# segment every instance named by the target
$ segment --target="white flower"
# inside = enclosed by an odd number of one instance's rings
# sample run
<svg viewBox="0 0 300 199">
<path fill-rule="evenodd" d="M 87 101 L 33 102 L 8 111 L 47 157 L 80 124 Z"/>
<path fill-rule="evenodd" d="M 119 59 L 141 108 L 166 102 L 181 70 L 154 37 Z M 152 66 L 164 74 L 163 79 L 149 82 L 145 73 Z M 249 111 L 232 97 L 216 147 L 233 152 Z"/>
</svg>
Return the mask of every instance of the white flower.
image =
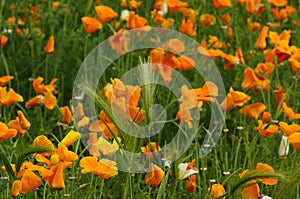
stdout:
<svg viewBox="0 0 300 199">
<path fill-rule="evenodd" d="M 178 166 L 179 171 L 178 178 L 180 180 L 182 180 L 194 174 L 198 173 L 198 170 L 191 169 L 187 170 L 188 164 L 189 163 L 180 163 Z"/>
<path fill-rule="evenodd" d="M 161 14 L 163 16 L 168 13 L 168 6 L 167 5 L 163 0 L 162 5 L 162 9 L 159 14 Z"/>
<path fill-rule="evenodd" d="M 129 15 L 130 14 L 129 10 L 125 9 L 123 11 L 122 9 L 121 16 L 122 17 L 120 17 L 122 21 L 126 20 L 126 19 Z"/>
<path fill-rule="evenodd" d="M 273 199 L 271 197 L 267 196 L 263 196 L 262 199 Z"/>
<path fill-rule="evenodd" d="M 288 137 L 284 135 L 282 135 L 282 136 L 279 148 L 279 156 L 282 157 L 288 155 L 289 149 Z"/>
</svg>

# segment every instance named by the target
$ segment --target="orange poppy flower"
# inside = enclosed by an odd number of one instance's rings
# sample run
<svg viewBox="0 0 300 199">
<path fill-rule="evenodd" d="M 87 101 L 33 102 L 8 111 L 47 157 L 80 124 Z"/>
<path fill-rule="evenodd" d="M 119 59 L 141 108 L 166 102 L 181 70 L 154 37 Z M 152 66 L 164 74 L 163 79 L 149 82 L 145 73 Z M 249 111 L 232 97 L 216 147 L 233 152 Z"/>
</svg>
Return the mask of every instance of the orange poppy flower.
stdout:
<svg viewBox="0 0 300 199">
<path fill-rule="evenodd" d="M 54 174 L 47 178 L 46 177 L 45 181 L 48 185 L 55 189 L 61 189 L 65 188 L 64 177 L 64 170 L 66 166 L 67 165 L 63 162 L 58 162 L 60 163 L 51 166 L 50 169 L 53 173 Z"/>
<path fill-rule="evenodd" d="M 36 137 L 33 142 L 32 146 L 35 147 L 41 146 L 51 149 L 52 151 L 54 150 L 54 146 L 53 144 L 46 136 L 42 135 L 37 137 Z M 45 153 L 47 154 L 49 153 Z M 48 155 L 44 155 L 46 156 Z"/>
<path fill-rule="evenodd" d="M 39 95 L 35 97 L 26 102 L 25 107 L 28 108 L 38 106 L 42 104 L 42 100 L 43 96 L 41 95 Z"/>
<path fill-rule="evenodd" d="M 50 83 L 47 85 L 46 85 L 42 83 L 44 79 L 45 78 L 43 78 L 39 76 L 36 78 L 35 78 L 32 84 L 33 87 L 36 93 L 41 94 L 43 94 L 47 92 L 54 92 L 52 93 L 57 94 L 57 90 L 55 88 L 55 83 L 56 83 L 58 79 L 56 78 L 52 79 Z"/>
<path fill-rule="evenodd" d="M 283 41 L 279 41 L 279 42 L 276 48 L 275 47 L 275 52 L 277 59 L 278 62 L 282 62 L 290 58 L 291 57 L 291 53 L 290 46 L 289 47 L 288 42 L 281 40 Z"/>
<path fill-rule="evenodd" d="M 281 7 L 285 6 L 288 2 L 288 0 L 268 0 L 268 2 L 275 6 L 280 7 Z"/>
<path fill-rule="evenodd" d="M 162 48 L 165 50 L 169 51 L 173 53 L 177 53 L 175 54 L 181 53 L 185 51 L 185 47 L 182 41 L 178 39 L 174 38 L 169 40 L 164 44 Z"/>
<path fill-rule="evenodd" d="M 209 35 L 209 41 L 208 41 L 211 47 L 212 46 L 214 48 L 226 48 L 226 46 L 227 46 L 225 42 L 223 42 L 219 41 L 218 37 L 216 36 Z"/>
<path fill-rule="evenodd" d="M 1 48 L 2 47 L 4 47 L 8 40 L 8 37 L 4 36 L 5 35 L 0 35 Z"/>
<path fill-rule="evenodd" d="M 163 65 L 166 66 L 170 67 L 174 69 L 181 68 L 181 63 L 178 58 L 173 55 L 173 53 L 169 53 L 164 59 L 163 61 Z"/>
<path fill-rule="evenodd" d="M 14 79 L 14 76 L 4 76 L 0 77 L 0 87 L 3 87 L 4 86 L 13 79 Z"/>
<path fill-rule="evenodd" d="M 292 134 L 300 131 L 300 125 L 296 124 L 293 124 L 289 125 L 285 122 L 279 122 L 280 128 L 283 133 L 287 136 L 293 135 Z"/>
<path fill-rule="evenodd" d="M 110 21 L 118 15 L 113 9 L 107 6 L 96 6 L 95 9 L 98 17 L 102 23 L 105 23 Z"/>
<path fill-rule="evenodd" d="M 238 57 L 228 54 L 224 53 L 223 52 L 221 56 L 224 62 L 225 62 L 224 69 L 227 70 L 232 67 L 238 64 L 240 64 L 240 61 Z"/>
<path fill-rule="evenodd" d="M 158 68 L 160 64 L 162 64 L 165 57 L 165 50 L 158 48 L 151 50 L 150 53 L 150 59 L 152 68 L 154 71 L 158 71 Z"/>
<path fill-rule="evenodd" d="M 36 170 L 40 175 L 44 179 L 52 175 L 53 173 L 49 170 L 43 167 L 36 165 L 34 165 L 30 162 L 25 161 L 21 166 L 21 167 L 17 175 L 18 178 L 21 178 L 21 180 L 17 180 L 13 182 L 12 188 L 11 195 L 15 197 L 19 195 L 21 193 L 25 194 L 32 190 L 33 190 L 37 188 L 42 185 L 42 181 L 35 173 Z"/>
<path fill-rule="evenodd" d="M 190 192 L 194 192 L 196 187 L 196 175 L 192 175 L 189 179 L 186 185 L 185 184 L 185 189 Z"/>
<path fill-rule="evenodd" d="M 152 163 L 151 163 L 150 167 L 149 172 L 147 172 L 144 180 L 145 184 L 149 185 L 150 186 L 158 186 L 162 180 L 164 176 L 164 172 L 161 168 L 156 165 Z"/>
<path fill-rule="evenodd" d="M 44 97 L 44 99 L 43 103 L 45 107 L 51 110 L 55 108 L 54 107 L 56 106 L 57 101 L 56 97 L 51 93 L 53 92 L 47 92 Z"/>
<path fill-rule="evenodd" d="M 141 147 L 141 151 L 147 156 L 145 157 L 150 157 L 148 158 L 153 159 L 154 156 L 152 152 L 154 152 L 154 153 L 158 151 L 159 149 L 160 151 L 160 147 L 156 145 L 156 142 L 150 142 L 149 144 L 144 147 Z"/>
<path fill-rule="evenodd" d="M 275 53 L 275 49 L 267 49 L 263 51 L 264 55 L 264 58 L 265 62 L 269 62 L 274 63 L 275 58 L 276 54 Z"/>
<path fill-rule="evenodd" d="M 64 123 L 69 124 L 73 121 L 74 121 L 74 119 L 69 107 L 67 106 L 63 106 L 65 107 L 61 107 L 60 110 L 63 116 L 61 121 Z"/>
<path fill-rule="evenodd" d="M 273 72 L 275 68 L 274 64 L 270 62 L 266 62 L 268 63 L 261 63 L 257 64 L 256 69 L 255 67 L 255 71 L 256 73 L 266 77 L 269 77 Z"/>
<path fill-rule="evenodd" d="M 143 3 L 141 1 L 137 2 L 136 0 L 129 0 L 129 7 L 132 11 L 132 9 L 137 9 L 135 8 L 141 7 L 139 6 Z"/>
<path fill-rule="evenodd" d="M 104 137 L 107 138 L 113 138 L 115 137 L 111 134 L 111 130 L 113 132 L 115 136 L 117 136 L 119 135 L 118 131 L 116 127 L 113 123 L 109 122 L 106 122 L 106 125 L 105 122 L 102 120 L 97 120 L 99 121 L 92 122 L 89 127 L 89 130 L 93 132 L 102 132 Z"/>
<path fill-rule="evenodd" d="M 214 199 L 215 199 L 224 194 L 225 194 L 225 190 L 223 186 L 220 184 L 213 184 L 211 188 L 208 189 L 212 195 Z M 226 197 L 222 198 L 225 199 L 225 198 Z"/>
<path fill-rule="evenodd" d="M 80 160 L 80 165 L 82 168 L 81 173 L 85 174 L 90 172 L 94 174 L 95 175 L 102 177 L 104 179 L 108 179 L 114 176 L 118 175 L 118 171 L 116 166 L 116 162 L 106 159 L 100 159 L 98 163 L 97 161 L 97 158 L 93 157 L 85 157 Z"/>
<path fill-rule="evenodd" d="M 15 120 L 11 120 L 8 124 L 9 127 L 13 129 L 16 129 L 18 133 L 18 134 L 23 135 L 25 134 L 30 127 L 31 125 L 30 123 L 26 118 L 22 112 L 23 111 L 18 111 L 18 116 Z"/>
<path fill-rule="evenodd" d="M 276 85 L 276 90 L 274 90 L 274 96 L 276 99 L 276 108 L 277 110 L 280 106 L 280 109 L 283 105 L 283 102 L 286 102 L 289 98 L 289 96 L 282 91 L 282 86 L 280 85 Z"/>
<path fill-rule="evenodd" d="M 102 109 L 99 114 L 99 120 L 106 121 L 107 123 L 111 123 L 111 121 L 107 115 Z"/>
<path fill-rule="evenodd" d="M 16 197 L 21 193 L 22 188 L 22 184 L 21 180 L 15 180 L 12 185 L 11 192 L 11 196 L 15 198 Z"/>
<path fill-rule="evenodd" d="M 256 172 L 269 173 L 273 173 L 275 172 L 273 168 L 269 165 L 268 164 L 258 163 L 256 166 Z M 278 180 L 275 178 L 262 178 L 258 180 L 260 181 L 266 185 L 273 185 L 277 184 Z"/>
<path fill-rule="evenodd" d="M 97 133 L 95 132 L 90 132 L 89 134 L 89 138 L 87 142 L 87 143 L 89 146 L 89 151 L 90 155 L 94 156 L 95 157 L 99 157 L 100 155 L 98 148 L 96 145 L 98 137 Z"/>
<path fill-rule="evenodd" d="M 249 186 L 245 187 L 243 191 L 244 193 L 244 197 L 248 199 L 255 198 L 257 198 L 260 192 L 259 186 L 256 184 L 254 184 L 252 183 L 256 183 L 261 182 L 267 185 L 273 185 L 277 184 L 278 180 L 275 178 L 258 178 L 260 179 L 252 180 L 249 181 L 245 184 L 252 184 L 254 185 Z M 240 178 L 242 178 L 247 175 L 249 174 L 258 173 L 274 173 L 274 169 L 269 165 L 268 164 L 258 163 L 256 167 L 256 170 L 251 171 L 247 170 L 244 170 L 240 175 L 239 173 Z"/>
<path fill-rule="evenodd" d="M 195 90 L 190 89 L 185 85 L 184 84 L 181 88 L 181 96 L 179 100 L 181 103 L 181 104 L 184 108 L 191 109 L 195 108 L 197 106 L 198 102 L 196 94 L 194 91 Z"/>
<path fill-rule="evenodd" d="M 134 9 L 138 8 L 141 4 L 143 2 L 138 2 L 135 0 L 129 0 L 129 7 L 131 10 Z M 127 6 L 127 0 L 121 0 L 120 6 L 123 8 L 127 8 L 128 4 Z"/>
<path fill-rule="evenodd" d="M 243 194 L 245 199 L 251 199 L 258 198 L 260 191 L 260 189 L 258 185 L 257 184 L 253 184 L 253 185 L 248 186 L 243 189 Z M 251 184 L 256 182 L 255 180 L 251 180 L 246 183 L 247 184 Z"/>
<path fill-rule="evenodd" d="M 174 22 L 174 19 L 172 18 L 168 18 L 164 20 L 161 24 L 161 28 L 168 28 L 172 26 Z"/>
<path fill-rule="evenodd" d="M 212 26 L 216 24 L 216 17 L 214 15 L 208 14 L 202 14 L 199 19 L 199 20 L 202 25 L 202 26 L 206 27 L 208 26 Z"/>
<path fill-rule="evenodd" d="M 299 149 L 300 147 L 300 133 L 294 133 L 288 137 L 288 139 L 289 143 L 293 145 L 295 148 Z"/>
<path fill-rule="evenodd" d="M 68 147 L 72 145 L 74 143 L 79 139 L 81 134 L 79 132 L 72 130 L 70 131 L 69 131 L 67 135 L 61 140 L 61 143 Z"/>
<path fill-rule="evenodd" d="M 210 49 L 204 50 L 202 49 L 201 51 L 201 48 L 198 48 L 198 52 L 205 56 L 208 56 L 212 58 L 213 59 L 217 57 L 222 57 L 223 53 L 224 52 L 218 49 Z"/>
<path fill-rule="evenodd" d="M 213 0 L 214 7 L 218 10 L 225 7 L 231 8 L 232 6 L 231 1 L 229 0 Z"/>
<path fill-rule="evenodd" d="M 165 20 L 163 16 L 161 14 L 160 15 L 158 11 L 151 11 L 151 15 L 153 16 L 153 22 L 156 23 L 161 23 Z"/>
<path fill-rule="evenodd" d="M 153 7 L 155 10 L 161 11 L 163 8 L 163 0 L 155 0 Z"/>
<path fill-rule="evenodd" d="M 265 111 L 262 116 L 262 121 L 265 123 L 269 121 L 271 119 L 272 115 L 270 112 L 266 111 Z"/>
<path fill-rule="evenodd" d="M 110 37 L 109 36 L 109 41 L 112 48 L 113 49 L 117 51 L 120 55 L 126 54 L 128 52 L 129 40 L 129 32 L 121 29 L 114 35 Z"/>
<path fill-rule="evenodd" d="M 269 27 L 267 26 L 263 26 L 261 31 L 258 37 L 254 47 L 258 50 L 262 50 L 266 48 L 266 39 L 268 36 Z"/>
<path fill-rule="evenodd" d="M 53 188 L 57 189 L 61 189 L 65 187 L 64 180 L 64 169 L 68 167 L 72 166 L 72 161 L 77 160 L 78 158 L 77 154 L 73 152 L 68 150 L 67 146 L 59 142 L 58 147 L 58 148 L 51 153 L 46 153 L 38 154 L 37 153 L 35 157 L 38 162 L 42 162 L 50 167 L 50 171 L 52 171 L 52 175 L 48 176 L 44 179 L 47 184 Z M 40 136 L 34 140 L 34 145 L 38 146 L 42 146 L 46 147 L 47 146 L 54 147 L 52 143 L 44 136 Z M 50 162 L 46 157 L 51 156 L 50 157 Z M 69 142 L 67 141 L 65 140 L 65 142 Z"/>
<path fill-rule="evenodd" d="M 103 154 L 107 156 L 111 156 L 115 154 L 119 149 L 119 146 L 115 139 L 112 144 L 106 139 L 101 136 L 101 138 L 100 136 L 96 144 L 96 145 L 99 151 Z M 120 141 L 120 139 L 117 140 Z"/>
<path fill-rule="evenodd" d="M 190 109 L 185 106 L 182 105 L 182 103 L 179 107 L 179 109 L 177 113 L 177 117 L 179 121 L 184 122 L 186 122 L 188 124 L 189 128 L 192 128 L 193 126 L 191 121 L 194 119 L 191 117 Z"/>
<path fill-rule="evenodd" d="M 229 92 L 224 100 L 221 104 L 221 108 L 226 111 L 227 111 L 234 108 L 238 106 L 242 106 L 246 103 L 251 99 L 251 97 L 242 92 L 238 91 L 235 91 L 231 86 Z"/>
<path fill-rule="evenodd" d="M 177 59 L 181 62 L 180 66 L 180 70 L 184 71 L 193 69 L 195 65 L 195 61 L 193 59 L 186 56 L 181 56 Z"/>
<path fill-rule="evenodd" d="M 260 15 L 263 11 L 264 13 L 265 8 L 264 4 L 260 3 L 260 0 L 246 0 L 246 10 L 249 14 L 254 15 Z"/>
<path fill-rule="evenodd" d="M 244 79 L 241 86 L 244 90 L 248 90 L 249 88 L 253 88 L 254 91 L 258 93 L 262 92 L 262 91 L 264 92 L 268 90 L 270 81 L 267 79 L 263 79 L 263 80 L 258 78 L 258 77 L 252 68 L 249 67 L 244 70 Z"/>
<path fill-rule="evenodd" d="M 247 27 L 249 32 L 254 32 L 258 30 L 258 28 L 259 30 L 261 26 L 260 23 L 256 22 L 251 22 L 251 19 L 249 18 L 247 18 Z"/>
<path fill-rule="evenodd" d="M 251 104 L 246 106 L 239 110 L 240 113 L 243 114 L 252 119 L 257 119 L 259 116 L 260 115 L 264 112 L 267 107 L 262 103 L 254 103 L 256 104 Z"/>
<path fill-rule="evenodd" d="M 288 43 L 289 43 L 291 36 L 291 30 L 286 30 L 282 31 L 282 32 L 279 36 L 276 32 L 270 31 L 269 34 L 269 38 L 271 43 L 273 47 L 278 46 L 276 45 L 280 42 L 278 41 L 284 41 Z"/>
<path fill-rule="evenodd" d="M 290 65 L 291 63 L 293 73 L 297 73 L 300 69 L 300 56 L 298 55 L 294 55 L 289 59 Z"/>
<path fill-rule="evenodd" d="M 52 36 L 54 35 L 50 36 L 47 43 L 44 48 L 44 51 L 48 54 L 50 54 L 54 52 L 54 36 Z"/>
<path fill-rule="evenodd" d="M 59 7 L 60 3 L 61 2 L 55 1 L 53 2 L 52 3 L 52 7 L 56 9 Z"/>
<path fill-rule="evenodd" d="M 102 28 L 102 24 L 97 20 L 95 18 L 87 17 L 82 17 L 81 20 L 85 30 L 88 34 L 91 34 Z"/>
<path fill-rule="evenodd" d="M 287 5 L 285 8 L 279 9 L 278 7 L 276 8 L 271 9 L 271 12 L 274 17 L 275 18 L 279 20 L 283 20 L 281 21 L 288 19 L 288 17 L 293 15 L 296 11 L 296 9 L 294 7 L 290 6 Z"/>
<path fill-rule="evenodd" d="M 18 102 L 23 102 L 23 97 L 15 92 L 11 87 L 8 92 L 7 92 L 5 87 L 0 87 L 0 106 L 8 106 L 14 104 Z"/>
<path fill-rule="evenodd" d="M 145 27 L 146 22 L 147 24 L 147 19 L 146 19 L 142 17 L 141 17 L 133 11 L 131 11 L 129 15 L 126 20 L 127 20 L 126 27 L 129 29 L 141 28 Z"/>
<path fill-rule="evenodd" d="M 0 122 L 0 130 L 1 128 L 0 135 L 0 141 L 1 141 L 11 138 L 15 137 L 17 135 L 17 131 L 16 129 L 8 128 L 5 123 Z"/>
<path fill-rule="evenodd" d="M 164 1 L 168 6 L 168 8 L 171 14 L 172 14 L 177 11 L 183 8 L 188 6 L 188 2 L 183 2 L 179 0 L 164 0 Z"/>
<path fill-rule="evenodd" d="M 272 124 L 268 126 L 267 124 L 264 124 L 262 120 L 258 120 L 258 126 L 254 128 L 254 130 L 259 131 L 262 137 L 265 138 L 269 137 L 274 134 L 279 133 L 278 128 L 278 126 Z"/>
<path fill-rule="evenodd" d="M 214 98 L 208 96 L 218 96 L 218 88 L 215 83 L 211 82 L 212 81 L 208 81 L 201 87 L 203 88 L 199 88 L 193 89 L 193 90 L 196 95 L 198 101 L 209 102 L 214 102 Z"/>
<path fill-rule="evenodd" d="M 300 117 L 300 113 L 295 113 L 292 108 L 288 107 L 284 101 L 282 104 L 282 105 L 284 112 L 284 113 L 286 116 L 287 117 L 291 119 L 299 119 Z"/>
<path fill-rule="evenodd" d="M 195 30 L 193 29 L 194 25 L 194 24 L 191 20 L 187 20 L 183 19 L 180 26 L 180 32 L 184 34 L 186 34 L 192 36 L 196 36 L 197 34 Z"/>
</svg>

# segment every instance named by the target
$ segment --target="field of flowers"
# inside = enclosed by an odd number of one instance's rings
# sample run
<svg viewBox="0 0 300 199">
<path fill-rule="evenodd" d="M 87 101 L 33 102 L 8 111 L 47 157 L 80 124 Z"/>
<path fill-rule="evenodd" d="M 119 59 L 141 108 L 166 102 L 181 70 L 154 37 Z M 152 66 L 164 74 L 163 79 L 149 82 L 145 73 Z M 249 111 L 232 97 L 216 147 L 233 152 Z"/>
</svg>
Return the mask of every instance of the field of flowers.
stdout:
<svg viewBox="0 0 300 199">
<path fill-rule="evenodd" d="M 23 1 L 1 0 L 0 5 L 0 167 L 0 198 L 200 198 L 211 199 L 234 198 L 257 199 L 282 198 L 300 199 L 300 92 L 299 88 L 300 68 L 300 1 L 288 0 L 65 0 L 29 0 Z"/>
</svg>

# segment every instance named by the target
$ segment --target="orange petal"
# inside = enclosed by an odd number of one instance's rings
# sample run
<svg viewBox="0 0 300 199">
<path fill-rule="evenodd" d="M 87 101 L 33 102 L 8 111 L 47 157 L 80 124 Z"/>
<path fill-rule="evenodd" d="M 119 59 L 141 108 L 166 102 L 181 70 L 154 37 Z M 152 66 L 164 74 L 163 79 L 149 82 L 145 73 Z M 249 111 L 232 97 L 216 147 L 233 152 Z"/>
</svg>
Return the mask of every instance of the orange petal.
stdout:
<svg viewBox="0 0 300 199">
<path fill-rule="evenodd" d="M 0 77 L 0 87 L 3 87 L 4 86 L 13 79 L 14 79 L 14 76 L 4 76 Z"/>
<path fill-rule="evenodd" d="M 50 36 L 48 41 L 45 47 L 44 46 L 44 51 L 49 54 L 53 53 L 54 51 L 54 36 Z"/>
<path fill-rule="evenodd" d="M 192 175 L 188 181 L 185 187 L 186 190 L 190 192 L 194 192 L 196 185 L 196 175 Z"/>
<path fill-rule="evenodd" d="M 8 129 L 8 128 L 5 123 L 0 122 L 0 141 L 2 141 L 16 136 L 17 134 L 17 130 L 13 129 Z"/>
<path fill-rule="evenodd" d="M 69 107 L 67 106 L 63 106 L 65 107 L 61 107 L 60 110 L 63 116 L 62 120 L 60 120 L 64 123 L 69 124 L 73 121 L 74 121 L 74 119 Z"/>
<path fill-rule="evenodd" d="M 31 99 L 27 102 L 26 101 L 25 107 L 28 108 L 38 106 L 42 104 L 42 100 L 43 96 L 41 95 L 39 95 Z"/>
<path fill-rule="evenodd" d="M 16 197 L 19 195 L 22 189 L 22 184 L 21 180 L 15 180 L 12 185 L 11 192 L 11 196 L 15 198 Z"/>
<path fill-rule="evenodd" d="M 267 108 L 263 103 L 256 103 L 254 104 L 248 105 L 239 110 L 240 113 L 244 114 L 248 117 L 252 119 L 257 119 L 260 114 Z"/>
<path fill-rule="evenodd" d="M 80 133 L 76 131 L 72 130 L 71 131 L 70 130 L 66 136 L 65 136 L 61 142 L 63 144 L 68 147 L 70 146 L 80 138 Z"/>
<path fill-rule="evenodd" d="M 54 96 L 52 92 L 48 92 L 45 94 L 44 101 L 44 106 L 49 109 L 52 110 L 55 106 L 57 102 L 57 100 L 55 96 Z"/>
<path fill-rule="evenodd" d="M 152 163 L 151 163 L 149 172 L 146 175 L 144 180 L 145 184 L 152 186 L 158 186 L 162 180 L 164 176 L 164 172 L 161 168 L 156 165 Z"/>
<path fill-rule="evenodd" d="M 102 28 L 102 25 L 99 21 L 94 18 L 88 17 L 82 17 L 81 20 L 85 30 L 88 34 L 91 34 L 96 31 Z"/>
<path fill-rule="evenodd" d="M 35 174 L 31 171 L 30 170 L 26 170 L 23 175 L 21 180 L 22 184 L 22 193 L 26 194 L 28 192 L 37 188 L 42 185 L 42 182 L 40 178 Z"/>
<path fill-rule="evenodd" d="M 94 174 L 100 176 L 104 179 L 107 179 L 112 177 L 118 175 L 118 171 L 116 166 L 116 162 L 106 159 L 101 159 L 98 164 L 97 168 L 93 171 L 91 172 Z"/>
<path fill-rule="evenodd" d="M 289 144 L 290 142 L 295 148 L 299 149 L 300 147 L 300 133 L 294 133 L 288 137 Z"/>
<path fill-rule="evenodd" d="M 78 158 L 77 154 L 73 152 L 68 150 L 68 149 L 64 144 L 60 143 L 58 145 L 57 153 L 58 151 L 59 159 L 66 162 L 71 161 L 79 159 Z"/>
<path fill-rule="evenodd" d="M 80 160 L 80 165 L 83 169 L 82 168 L 81 173 L 85 174 L 89 172 L 92 172 L 98 165 L 97 158 L 95 157 L 85 157 Z"/>
<path fill-rule="evenodd" d="M 95 9 L 98 17 L 102 23 L 105 23 L 111 20 L 117 16 L 118 14 L 111 8 L 107 6 L 96 6 Z"/>
</svg>

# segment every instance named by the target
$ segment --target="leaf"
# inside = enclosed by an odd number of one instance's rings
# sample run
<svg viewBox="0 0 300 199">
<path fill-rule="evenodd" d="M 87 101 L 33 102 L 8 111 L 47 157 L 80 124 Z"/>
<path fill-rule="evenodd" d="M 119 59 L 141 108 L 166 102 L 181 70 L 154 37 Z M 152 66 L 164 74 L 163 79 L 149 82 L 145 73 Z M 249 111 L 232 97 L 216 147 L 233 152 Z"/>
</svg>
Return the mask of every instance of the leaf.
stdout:
<svg viewBox="0 0 300 199">
<path fill-rule="evenodd" d="M 30 155 L 35 153 L 50 152 L 53 150 L 47 147 L 43 147 L 39 146 L 37 147 L 31 147 L 26 150 L 25 149 L 23 153 L 22 153 L 17 156 L 16 167 L 17 172 L 20 168 L 25 159 L 26 158 Z"/>
<path fill-rule="evenodd" d="M 158 199 L 162 198 L 163 193 L 165 193 L 165 191 L 168 179 L 169 173 L 169 169 L 168 171 L 164 177 L 160 185 L 156 199 Z"/>
<path fill-rule="evenodd" d="M 11 183 L 16 180 L 16 177 L 14 173 L 10 163 L 9 161 L 3 153 L 0 153 L 0 161 L 1 159 L 3 163 L 5 168 L 6 168 L 6 170 L 8 174 L 10 181 L 11 179 L 10 183 Z"/>
</svg>

